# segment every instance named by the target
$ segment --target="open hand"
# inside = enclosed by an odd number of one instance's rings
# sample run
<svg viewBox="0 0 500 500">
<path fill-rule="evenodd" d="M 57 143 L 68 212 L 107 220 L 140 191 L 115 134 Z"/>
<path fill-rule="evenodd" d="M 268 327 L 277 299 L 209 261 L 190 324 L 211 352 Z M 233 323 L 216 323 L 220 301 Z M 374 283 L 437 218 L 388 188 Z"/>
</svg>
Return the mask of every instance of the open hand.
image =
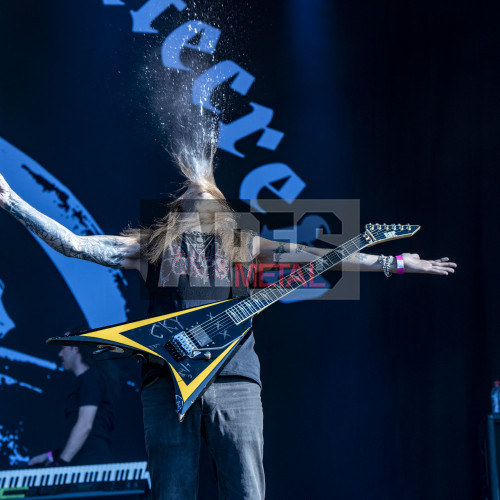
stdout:
<svg viewBox="0 0 500 500">
<path fill-rule="evenodd" d="M 440 275 L 444 275 L 453 274 L 457 265 L 456 263 L 450 261 L 448 257 L 444 257 L 436 260 L 422 260 L 418 254 L 404 253 L 401 255 L 403 256 L 405 272 L 412 273 L 420 273 Z"/>
</svg>

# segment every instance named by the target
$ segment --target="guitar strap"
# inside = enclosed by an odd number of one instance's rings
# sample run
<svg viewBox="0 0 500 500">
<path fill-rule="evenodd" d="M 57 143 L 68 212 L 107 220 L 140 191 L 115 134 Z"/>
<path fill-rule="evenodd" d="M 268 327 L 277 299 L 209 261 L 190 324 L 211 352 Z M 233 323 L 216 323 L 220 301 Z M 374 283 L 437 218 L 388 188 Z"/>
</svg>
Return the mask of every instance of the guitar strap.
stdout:
<svg viewBox="0 0 500 500">
<path fill-rule="evenodd" d="M 236 285 L 235 278 L 235 266 L 231 264 L 230 269 L 231 286 L 230 293 L 230 298 L 247 297 L 249 296 L 249 287 L 244 285 L 243 281 L 240 274 L 238 282 L 238 285 Z M 248 271 L 247 267 L 242 266 L 242 270 L 246 275 Z"/>
<path fill-rule="evenodd" d="M 243 277 L 247 277 L 248 275 L 249 267 L 242 264 L 230 264 L 230 284 L 231 282 L 230 298 L 247 297 L 250 295 L 250 286 L 251 284 L 249 276 L 249 281 L 248 286 L 245 286 Z M 238 280 L 238 284 L 236 284 L 236 274 L 235 267 L 237 266 L 241 266 L 239 273 Z M 239 240 L 236 244 L 241 244 L 241 231 L 238 231 L 237 233 Z M 252 237 L 250 240 L 249 245 L 251 246 L 255 234 L 252 233 Z M 258 279 L 255 275 L 254 280 Z"/>
</svg>

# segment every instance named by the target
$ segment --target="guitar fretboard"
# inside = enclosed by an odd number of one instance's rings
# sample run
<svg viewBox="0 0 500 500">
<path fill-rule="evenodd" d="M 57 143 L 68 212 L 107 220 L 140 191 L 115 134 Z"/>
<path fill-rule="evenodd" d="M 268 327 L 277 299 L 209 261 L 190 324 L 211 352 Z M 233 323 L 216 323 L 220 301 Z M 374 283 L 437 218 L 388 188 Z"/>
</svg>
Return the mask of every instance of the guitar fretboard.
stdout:
<svg viewBox="0 0 500 500">
<path fill-rule="evenodd" d="M 236 324 L 241 323 L 305 284 L 339 263 L 351 255 L 358 252 L 369 245 L 363 235 L 359 235 L 321 257 L 296 269 L 286 276 L 255 293 L 250 297 L 229 308 L 226 312 Z"/>
</svg>

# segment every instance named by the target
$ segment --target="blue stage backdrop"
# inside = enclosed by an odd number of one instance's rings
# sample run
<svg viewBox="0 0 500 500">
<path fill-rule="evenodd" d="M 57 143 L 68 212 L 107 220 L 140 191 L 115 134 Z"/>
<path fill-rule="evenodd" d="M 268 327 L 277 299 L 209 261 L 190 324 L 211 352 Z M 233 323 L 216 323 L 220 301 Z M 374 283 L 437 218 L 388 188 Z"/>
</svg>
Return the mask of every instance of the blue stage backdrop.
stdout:
<svg viewBox="0 0 500 500">
<path fill-rule="evenodd" d="M 279 239 L 276 229 L 290 226 L 290 220 L 276 223 L 262 200 L 271 199 L 292 212 L 301 199 L 354 199 L 351 217 L 360 203 L 359 229 L 368 222 L 409 222 L 423 227 L 416 237 L 374 248 L 373 253 L 417 252 L 424 258 L 447 256 L 459 263 L 459 273 L 450 277 L 362 275 L 357 300 L 306 300 L 302 294 L 266 310 L 254 320 L 257 348 L 262 364 L 267 492 L 270 499 L 312 498 L 420 500 L 482 498 L 478 427 L 489 410 L 489 391 L 493 380 L 500 377 L 496 282 L 498 127 L 500 113 L 498 8 L 491 3 L 472 5 L 466 2 L 349 2 L 318 0 L 257 1 L 213 0 L 101 0 L 70 2 L 10 1 L 0 4 L 0 173 L 25 200 L 78 234 L 114 234 L 141 223 L 141 200 L 168 198 L 182 180 L 167 151 L 186 146 L 195 150 L 218 130 L 216 181 L 228 198 L 259 213 L 264 236 Z M 0 469 L 25 467 L 29 457 L 61 445 L 64 397 L 72 378 L 61 370 L 58 349 L 44 343 L 75 325 L 93 328 L 143 317 L 147 306 L 138 275 L 59 256 L 2 211 L 0 221 Z M 139 368 L 132 360 L 114 361 L 122 376 L 113 446 L 118 460 L 145 460 L 139 392 Z M 339 237 L 349 231 L 343 217 L 318 211 L 298 232 L 299 241 L 318 245 L 312 223 Z M 205 467 L 200 496 L 213 499 L 214 481 Z M 340 276 L 328 275 L 329 283 L 336 283 Z"/>
</svg>

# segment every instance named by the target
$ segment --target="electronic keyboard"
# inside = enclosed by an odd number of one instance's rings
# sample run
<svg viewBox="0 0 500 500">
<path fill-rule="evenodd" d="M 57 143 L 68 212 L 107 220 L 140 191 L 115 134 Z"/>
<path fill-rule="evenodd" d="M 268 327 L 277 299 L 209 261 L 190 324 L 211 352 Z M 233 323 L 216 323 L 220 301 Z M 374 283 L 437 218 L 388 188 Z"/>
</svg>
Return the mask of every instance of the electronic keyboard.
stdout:
<svg viewBox="0 0 500 500">
<path fill-rule="evenodd" d="M 74 466 L 64 466 L 37 468 L 15 469 L 0 471 L 0 499 L 17 498 L 27 500 L 31 498 L 39 500 L 74 498 L 99 498 L 107 496 L 124 495 L 138 495 L 147 493 L 150 488 L 150 478 L 146 466 L 146 461 L 136 462 L 116 463 Z"/>
</svg>

